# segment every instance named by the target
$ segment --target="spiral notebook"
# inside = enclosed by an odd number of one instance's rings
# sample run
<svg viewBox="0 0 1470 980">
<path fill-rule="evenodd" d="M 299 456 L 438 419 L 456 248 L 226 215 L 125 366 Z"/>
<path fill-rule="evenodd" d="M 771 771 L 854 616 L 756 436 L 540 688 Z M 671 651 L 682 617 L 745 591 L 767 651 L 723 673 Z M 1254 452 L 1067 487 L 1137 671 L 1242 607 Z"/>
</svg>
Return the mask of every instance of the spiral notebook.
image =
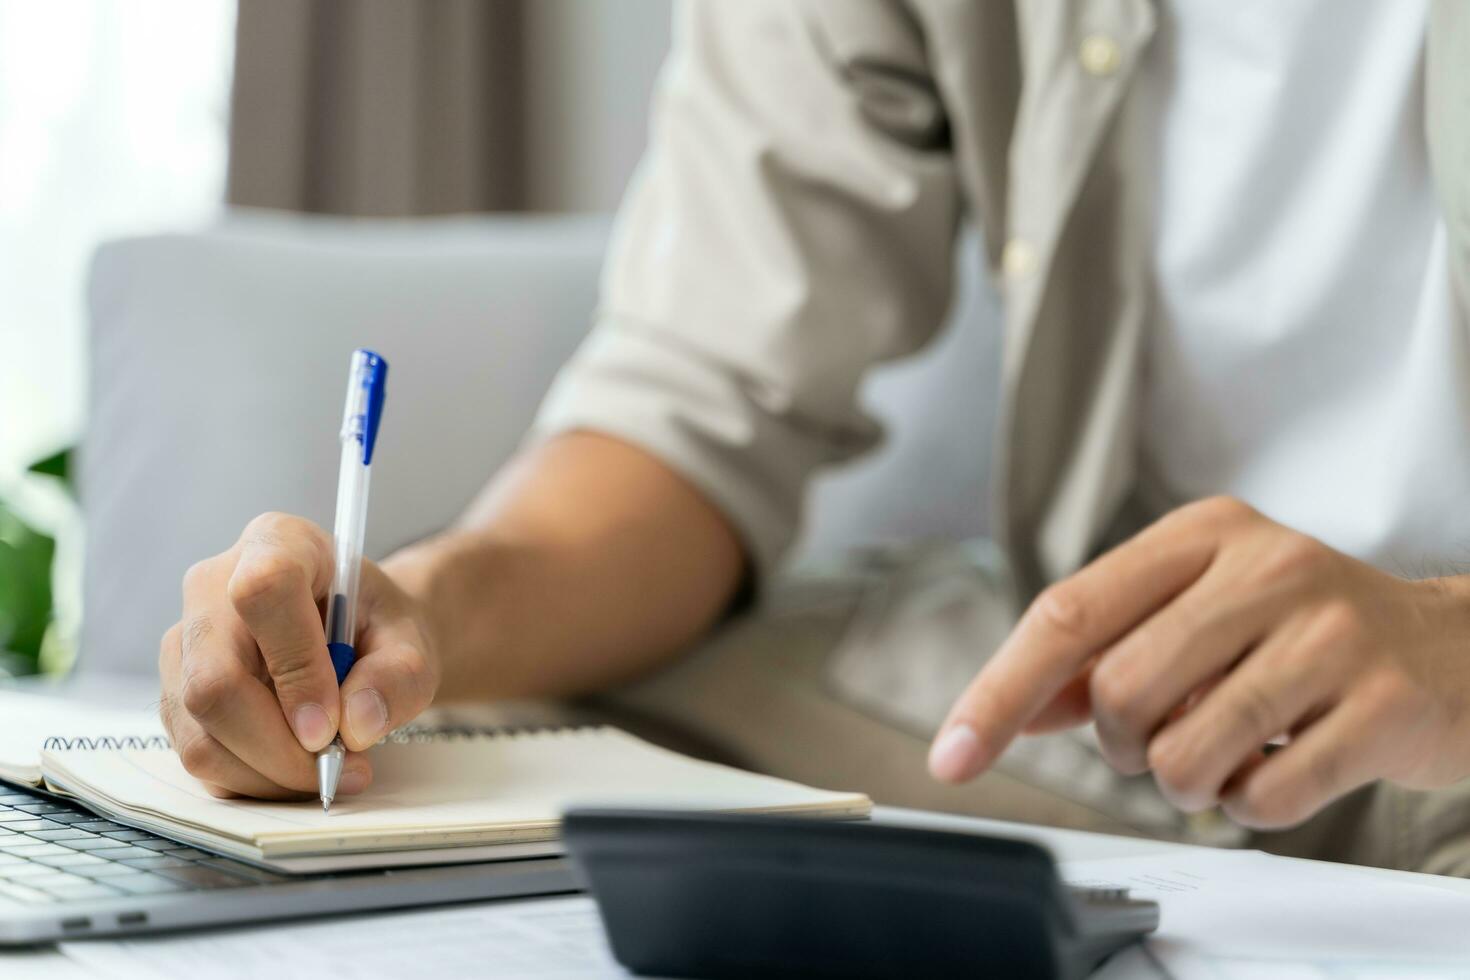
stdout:
<svg viewBox="0 0 1470 980">
<path fill-rule="evenodd" d="M 525 857 L 561 853 L 558 835 L 561 812 L 574 805 L 608 805 L 855 818 L 867 815 L 872 805 L 863 794 L 829 791 L 689 758 L 606 726 L 533 730 L 473 729 L 405 730 L 372 750 L 374 784 L 361 796 L 339 798 L 326 816 L 316 802 L 286 803 L 214 798 L 183 767 L 161 734 L 45 738 L 39 752 L 38 771 L 48 789 L 78 798 L 90 808 L 117 821 L 281 871 L 301 872 Z M 0 759 L 17 754 L 0 750 Z"/>
</svg>

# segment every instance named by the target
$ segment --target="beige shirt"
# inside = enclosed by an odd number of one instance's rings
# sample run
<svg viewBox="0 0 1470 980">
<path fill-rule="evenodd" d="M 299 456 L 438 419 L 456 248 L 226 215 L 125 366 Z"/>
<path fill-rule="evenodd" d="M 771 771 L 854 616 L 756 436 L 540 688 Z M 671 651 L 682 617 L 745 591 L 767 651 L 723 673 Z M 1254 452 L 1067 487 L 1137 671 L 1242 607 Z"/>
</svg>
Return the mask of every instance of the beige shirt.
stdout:
<svg viewBox="0 0 1470 980">
<path fill-rule="evenodd" d="M 582 427 L 613 434 L 652 451 L 703 490 L 736 524 L 760 573 L 772 569 L 795 534 L 805 482 L 816 469 L 869 449 L 882 435 L 856 402 L 858 383 L 870 365 L 917 349 L 933 335 L 948 303 L 955 232 L 966 214 L 979 222 L 1006 299 L 1006 333 L 997 452 L 996 521 L 1024 595 L 1080 566 L 1096 550 L 1144 520 L 1137 469 L 1147 236 L 1127 140 L 1116 137 L 1118 108 L 1157 21 L 1151 0 L 1026 0 L 1017 4 L 944 0 L 689 0 L 677 14 L 676 43 L 657 93 L 651 147 L 624 206 L 605 272 L 602 307 L 594 333 L 559 378 L 539 415 L 538 435 Z M 1470 2 L 1435 0 L 1427 37 L 1426 114 L 1430 156 L 1460 311 L 1470 307 Z"/>
</svg>

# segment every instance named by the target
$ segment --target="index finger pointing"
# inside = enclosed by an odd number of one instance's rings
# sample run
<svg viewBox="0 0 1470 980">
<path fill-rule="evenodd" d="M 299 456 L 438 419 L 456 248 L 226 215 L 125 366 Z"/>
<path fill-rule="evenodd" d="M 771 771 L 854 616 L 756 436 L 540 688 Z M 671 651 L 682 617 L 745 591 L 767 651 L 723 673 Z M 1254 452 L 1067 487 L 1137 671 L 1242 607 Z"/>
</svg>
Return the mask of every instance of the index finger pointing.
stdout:
<svg viewBox="0 0 1470 980">
<path fill-rule="evenodd" d="M 1094 656 L 1118 640 L 1198 578 L 1214 559 L 1219 539 L 1217 513 L 1227 506 L 1211 501 L 1174 512 L 1067 579 L 1047 588 L 1032 604 L 1003 645 L 956 702 L 931 749 L 929 764 L 932 775 L 947 782 L 963 782 L 989 767 L 1032 718 L 1051 702 Z"/>
</svg>

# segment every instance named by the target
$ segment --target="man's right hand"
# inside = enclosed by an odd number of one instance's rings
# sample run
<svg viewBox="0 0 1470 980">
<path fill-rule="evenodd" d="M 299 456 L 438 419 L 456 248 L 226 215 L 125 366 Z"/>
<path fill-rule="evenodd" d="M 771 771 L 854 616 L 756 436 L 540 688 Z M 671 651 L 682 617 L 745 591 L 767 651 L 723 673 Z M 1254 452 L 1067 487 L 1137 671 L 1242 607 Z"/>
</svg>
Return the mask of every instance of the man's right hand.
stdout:
<svg viewBox="0 0 1470 980">
<path fill-rule="evenodd" d="M 265 514 L 251 521 L 237 543 L 226 552 L 192 566 L 183 578 L 183 618 L 164 635 L 160 657 L 162 721 L 186 769 L 218 796 L 242 795 L 270 799 L 296 799 L 317 795 L 314 754 L 340 733 L 349 751 L 338 793 L 361 793 L 372 780 L 371 764 L 363 751 L 428 707 L 439 686 L 440 666 L 419 605 L 371 562 L 364 561 L 358 603 L 357 662 L 339 691 L 327 651 L 322 616 L 334 569 L 330 536 L 311 522 L 284 514 Z"/>
</svg>

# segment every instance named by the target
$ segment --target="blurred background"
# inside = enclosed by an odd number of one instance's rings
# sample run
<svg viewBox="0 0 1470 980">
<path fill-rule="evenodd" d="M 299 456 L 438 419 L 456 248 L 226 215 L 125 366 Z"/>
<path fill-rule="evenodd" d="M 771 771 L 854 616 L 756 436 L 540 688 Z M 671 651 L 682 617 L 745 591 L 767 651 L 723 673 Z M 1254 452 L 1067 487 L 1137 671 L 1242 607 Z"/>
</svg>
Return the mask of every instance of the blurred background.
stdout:
<svg viewBox="0 0 1470 980">
<path fill-rule="evenodd" d="M 391 362 L 388 407 L 376 456 L 366 553 L 373 559 L 449 525 L 523 439 L 551 379 L 585 336 L 597 305 L 599 272 L 615 209 L 647 144 L 650 99 L 670 42 L 671 3 L 663 0 L 0 0 L 0 677 L 37 674 L 105 685 L 126 674 L 145 688 L 155 682 L 158 639 L 180 614 L 179 581 L 189 564 L 227 549 L 253 515 L 278 509 L 331 526 L 343 379 L 351 350 L 374 346 Z M 854 554 L 983 536 L 1001 317 L 973 233 L 957 253 L 957 296 L 939 343 L 871 374 L 860 397 L 889 433 L 882 449 L 814 481 L 790 567 L 846 574 Z"/>
<path fill-rule="evenodd" d="M 72 488 L 88 410 L 88 271 L 95 248 L 104 240 L 207 225 L 228 205 L 347 216 L 390 217 L 486 212 L 604 212 L 613 209 L 644 145 L 647 99 L 670 37 L 667 0 L 80 0 L 0 0 L 0 674 L 66 669 L 78 644 L 82 574 L 81 520 Z"/>
</svg>

